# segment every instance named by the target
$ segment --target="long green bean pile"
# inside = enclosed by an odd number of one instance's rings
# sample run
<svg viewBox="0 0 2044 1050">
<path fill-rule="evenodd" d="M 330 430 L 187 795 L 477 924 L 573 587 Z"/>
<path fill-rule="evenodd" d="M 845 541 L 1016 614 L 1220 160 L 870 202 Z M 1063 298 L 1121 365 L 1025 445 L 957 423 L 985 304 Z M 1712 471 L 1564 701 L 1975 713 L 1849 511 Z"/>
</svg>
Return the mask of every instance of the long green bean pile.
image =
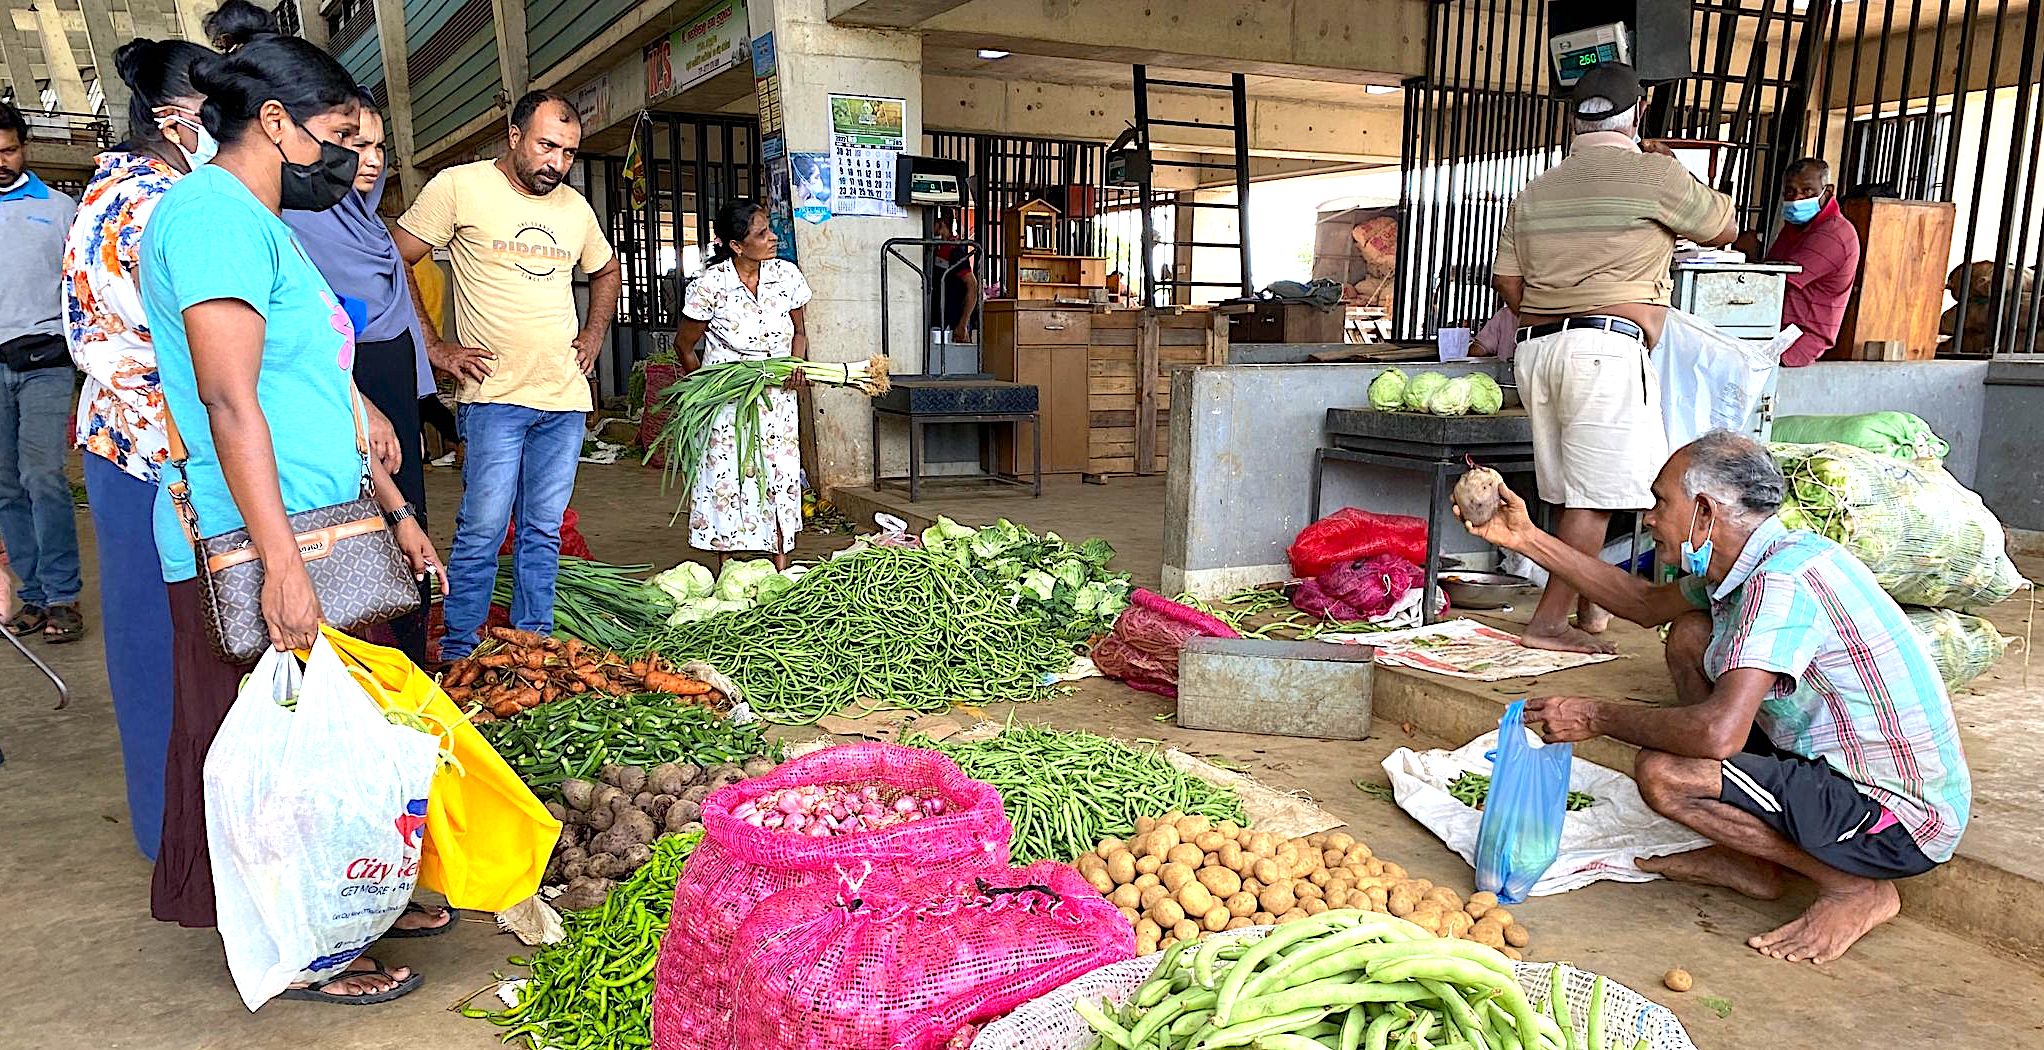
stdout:
<svg viewBox="0 0 2044 1050">
<path fill-rule="evenodd" d="M 512 958 L 511 963 L 529 967 L 531 973 L 517 993 L 517 1004 L 500 1012 L 465 1007 L 461 1013 L 505 1027 L 504 1042 L 530 1035 L 532 1045 L 557 1050 L 606 1050 L 651 1047 L 650 1005 L 655 983 L 653 974 L 679 873 L 702 837 L 700 830 L 659 838 L 652 847 L 652 858 L 594 909 L 564 914 L 565 939 L 539 948 L 528 958 Z"/>
<path fill-rule="evenodd" d="M 696 622 L 663 626 L 642 640 L 636 649 L 677 662 L 704 660 L 732 679 L 755 714 L 777 724 L 808 725 L 827 715 L 857 707 L 892 707 L 917 711 L 942 710 L 951 704 L 1034 699 L 1046 694 L 1046 676 L 1069 668 L 1071 653 L 1031 617 L 1018 614 L 1002 596 L 947 559 L 919 550 L 877 547 L 820 564 L 805 573 L 792 589 L 751 609 Z"/>
<path fill-rule="evenodd" d="M 1232 791 L 1177 770 L 1155 749 L 1140 748 L 1089 733 L 1013 724 L 994 738 L 966 743 L 936 742 L 917 736 L 903 741 L 909 745 L 934 749 L 951 758 L 970 777 L 993 785 L 1000 793 L 1013 829 L 1010 857 L 1018 865 L 1044 860 L 1070 862 L 1108 837 L 1126 838 L 1134 834 L 1137 816 L 1155 817 L 1174 811 L 1246 824 L 1241 799 Z"/>
<path fill-rule="evenodd" d="M 707 706 L 680 702 L 664 694 L 617 696 L 588 692 L 542 704 L 516 717 L 478 725 L 486 741 L 503 757 L 520 779 L 544 797 L 552 797 L 552 788 L 568 778 L 593 779 L 605 764 L 650 768 L 668 762 L 686 762 L 704 766 L 741 762 L 754 757 L 779 758 L 781 745 L 765 740 L 763 723 L 735 724 Z"/>
<path fill-rule="evenodd" d="M 675 606 L 670 596 L 638 577 L 652 569 L 650 565 L 614 565 L 568 556 L 560 557 L 556 587 L 555 614 L 557 632 L 614 652 L 627 646 L 637 634 L 667 619 Z M 493 588 L 492 602 L 510 608 L 515 574 L 511 557 L 502 557 Z"/>
</svg>

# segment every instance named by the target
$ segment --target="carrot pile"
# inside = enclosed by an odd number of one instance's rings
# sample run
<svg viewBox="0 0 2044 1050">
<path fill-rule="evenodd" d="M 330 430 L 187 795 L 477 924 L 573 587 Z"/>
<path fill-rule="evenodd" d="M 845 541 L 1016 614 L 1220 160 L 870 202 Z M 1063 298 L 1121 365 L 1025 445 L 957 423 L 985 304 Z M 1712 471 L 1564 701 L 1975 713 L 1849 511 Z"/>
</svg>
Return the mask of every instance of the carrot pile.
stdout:
<svg viewBox="0 0 2044 1050">
<path fill-rule="evenodd" d="M 657 656 L 649 655 L 632 661 L 572 638 L 555 638 L 505 627 L 486 627 L 484 643 L 469 657 L 450 664 L 440 682 L 445 691 L 458 705 L 479 707 L 475 722 L 508 717 L 563 697 L 591 692 L 618 696 L 645 693 L 669 693 L 687 702 L 722 708 L 728 698 L 708 683 L 673 671 Z"/>
</svg>

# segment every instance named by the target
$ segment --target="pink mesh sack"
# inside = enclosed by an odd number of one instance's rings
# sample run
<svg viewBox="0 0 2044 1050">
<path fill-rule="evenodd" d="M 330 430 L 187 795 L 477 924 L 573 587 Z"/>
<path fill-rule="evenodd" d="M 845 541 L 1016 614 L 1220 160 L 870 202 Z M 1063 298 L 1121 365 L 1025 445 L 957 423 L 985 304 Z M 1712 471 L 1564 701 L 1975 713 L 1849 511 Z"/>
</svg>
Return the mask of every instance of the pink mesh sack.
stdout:
<svg viewBox="0 0 2044 1050">
<path fill-rule="evenodd" d="M 733 1045 L 733 976 L 727 964 L 741 925 L 758 904 L 777 893 L 846 874 L 979 871 L 1007 864 L 1011 827 L 995 789 L 965 776 L 951 760 L 936 752 L 880 743 L 856 743 L 822 749 L 782 765 L 771 774 L 726 787 L 710 794 L 701 807 L 704 837 L 678 879 L 669 926 L 658 961 L 652 1013 L 654 1044 L 658 1050 L 726 1050 Z M 945 813 L 873 831 L 819 838 L 753 826 L 732 814 L 733 809 L 770 791 L 812 785 L 877 785 L 945 800 Z"/>
<path fill-rule="evenodd" d="M 1120 679 L 1133 688 L 1175 698 L 1180 650 L 1188 639 L 1198 636 L 1237 638 L 1241 635 L 1216 618 L 1138 587 L 1131 596 L 1131 605 L 1118 617 L 1111 633 L 1094 646 L 1091 656 L 1097 668 L 1108 677 Z"/>
<path fill-rule="evenodd" d="M 1098 967 L 1134 957 L 1132 926 L 1069 865 L 1042 862 L 1020 869 L 990 866 L 980 872 L 834 879 L 777 894 L 756 908 L 745 922 L 733 950 L 733 977 L 746 998 L 735 1014 L 738 1050 L 938 1050 L 971 1025 L 983 1023 Z"/>
</svg>

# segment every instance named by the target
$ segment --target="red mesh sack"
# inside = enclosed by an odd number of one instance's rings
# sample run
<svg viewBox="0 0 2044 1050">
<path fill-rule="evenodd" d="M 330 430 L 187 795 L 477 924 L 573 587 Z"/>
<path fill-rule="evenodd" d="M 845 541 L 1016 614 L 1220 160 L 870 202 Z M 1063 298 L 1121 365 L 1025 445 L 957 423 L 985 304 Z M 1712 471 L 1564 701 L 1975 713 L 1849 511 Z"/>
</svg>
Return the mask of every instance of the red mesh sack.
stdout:
<svg viewBox="0 0 2044 1050">
<path fill-rule="evenodd" d="M 1319 576 L 1305 581 L 1291 595 L 1291 603 L 1304 612 L 1328 619 L 1343 621 L 1374 620 L 1387 614 L 1412 590 L 1423 585 L 1424 573 L 1410 561 L 1395 555 L 1381 555 L 1364 560 L 1338 564 Z"/>
<path fill-rule="evenodd" d="M 1236 638 L 1241 636 L 1221 621 L 1190 607 L 1139 588 L 1132 593 L 1130 606 L 1117 618 L 1113 630 L 1094 647 L 1090 656 L 1098 669 L 1108 677 L 1120 679 L 1133 688 L 1175 698 L 1180 650 L 1188 639 L 1198 636 Z"/>
<path fill-rule="evenodd" d="M 1414 564 L 1424 564 L 1427 535 L 1425 520 L 1413 516 L 1377 514 L 1352 507 L 1341 509 L 1301 530 L 1287 553 L 1294 575 L 1304 578 L 1316 577 L 1338 564 L 1366 559 L 1383 554 L 1394 555 Z"/>
<path fill-rule="evenodd" d="M 565 511 L 562 523 L 560 556 L 592 560 L 590 548 L 578 529 L 579 514 L 570 507 Z M 506 557 L 514 554 L 517 525 L 515 519 L 508 527 L 506 537 L 500 546 L 499 557 Z"/>
<path fill-rule="evenodd" d="M 745 1006 L 734 1013 L 737 1050 L 938 1050 L 963 1029 L 987 1021 L 1098 967 L 1134 957 L 1133 929 L 1117 910 L 1068 865 L 1042 861 L 1023 869 L 989 866 L 979 871 L 898 877 L 849 875 L 777 894 L 751 912 L 733 948 L 734 983 L 745 990 Z"/>
<path fill-rule="evenodd" d="M 684 377 L 679 364 L 660 364 L 648 363 L 645 367 L 645 383 L 640 424 L 637 435 L 638 445 L 648 453 L 647 465 L 665 467 L 665 450 L 657 440 L 669 414 L 660 407 L 663 403 L 662 395 Z"/>
<path fill-rule="evenodd" d="M 653 1010 L 654 1046 L 660 1050 L 728 1050 L 733 1044 L 734 975 L 728 963 L 741 925 L 759 903 L 778 893 L 848 873 L 981 872 L 1007 863 L 1011 827 L 994 788 L 966 777 L 951 760 L 937 752 L 869 741 L 826 748 L 786 763 L 770 774 L 713 791 L 702 804 L 704 837 L 681 873 L 657 966 Z M 881 785 L 946 800 L 946 813 L 876 831 L 820 838 L 756 827 L 731 814 L 733 809 L 768 792 L 810 784 Z"/>
</svg>

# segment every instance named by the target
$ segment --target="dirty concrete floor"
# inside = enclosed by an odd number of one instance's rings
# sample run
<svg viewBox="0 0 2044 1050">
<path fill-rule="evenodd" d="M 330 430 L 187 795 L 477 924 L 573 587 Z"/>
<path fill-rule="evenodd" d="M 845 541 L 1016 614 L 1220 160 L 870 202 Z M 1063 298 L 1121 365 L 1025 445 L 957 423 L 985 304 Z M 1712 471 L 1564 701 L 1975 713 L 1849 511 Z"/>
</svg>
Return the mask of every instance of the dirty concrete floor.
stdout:
<svg viewBox="0 0 2044 1050">
<path fill-rule="evenodd" d="M 398 1003 L 363 1010 L 286 1001 L 246 1014 L 227 979 L 215 934 L 156 924 L 147 912 L 148 868 L 131 846 L 119 773 L 119 756 L 96 636 L 83 645 L 44 650 L 77 693 L 70 711 L 51 712 L 49 688 L 12 655 L 0 652 L 0 748 L 0 967 L 10 986 L 0 1001 L 0 1046 L 44 1049 L 242 1050 L 312 1046 L 345 1050 L 495 1046 L 495 1028 L 448 1012 L 447 1005 L 484 985 L 519 945 L 480 919 L 442 938 L 393 942 L 377 954 L 427 974 L 425 988 Z M 1720 892 L 1654 883 L 1597 886 L 1518 908 L 1534 935 L 1530 957 L 1567 960 L 1597 970 L 1669 1004 L 1705 1049 L 1774 1045 L 1801 1048 L 1845 1032 L 1879 1032 L 1882 1043 L 1981 1047 L 2044 1046 L 2044 976 L 1957 938 L 1905 920 L 1879 931 L 1844 960 L 1821 969 L 1764 960 L 1743 948 L 1743 938 L 1793 915 L 1796 901 L 1762 905 Z M 1370 741 L 1343 743 L 1183 731 L 1156 718 L 1169 713 L 1169 702 L 1097 680 L 1056 701 L 996 706 L 985 713 L 1159 741 L 1229 760 L 1275 787 L 1308 792 L 1379 852 L 1440 883 L 1467 888 L 1468 867 L 1394 806 L 1358 792 L 1354 780 L 1382 781 L 1380 760 L 1397 746 L 1444 746 L 1382 724 Z M 670 563 L 683 553 L 682 537 L 664 527 L 670 505 L 650 471 L 618 467 L 585 469 L 576 503 L 592 548 L 607 560 Z M 1155 578 L 1155 555 L 1141 563 L 1137 535 L 1117 535 L 1160 506 L 1137 491 L 1122 495 L 1113 539 L 1139 577 Z M 1059 513 L 1048 495 L 1023 522 L 1084 535 L 1084 517 Z M 1677 964 L 1696 974 L 1697 990 L 1682 996 L 1658 988 L 1659 974 Z M 448 475 L 431 478 L 439 522 L 452 521 Z"/>
</svg>

